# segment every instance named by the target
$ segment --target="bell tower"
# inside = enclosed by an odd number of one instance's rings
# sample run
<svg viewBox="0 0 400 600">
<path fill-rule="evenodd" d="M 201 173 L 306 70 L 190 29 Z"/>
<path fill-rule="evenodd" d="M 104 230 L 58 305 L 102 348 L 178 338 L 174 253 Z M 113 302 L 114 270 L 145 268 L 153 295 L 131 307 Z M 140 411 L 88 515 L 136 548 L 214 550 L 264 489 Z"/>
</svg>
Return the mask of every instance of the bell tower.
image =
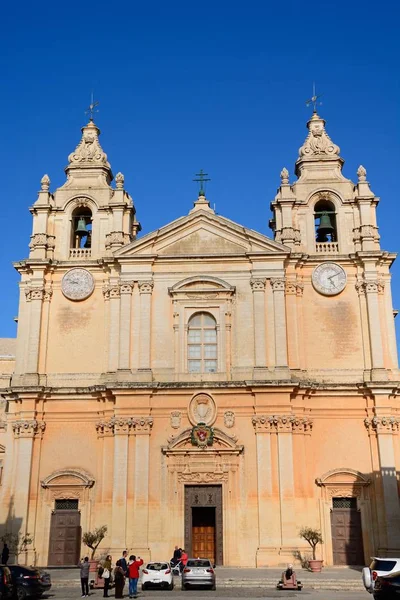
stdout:
<svg viewBox="0 0 400 600">
<path fill-rule="evenodd" d="M 114 177 L 109 163 L 99 141 L 100 131 L 91 118 L 87 125 L 82 128 L 82 137 L 76 148 L 68 157 L 68 164 L 65 169 L 67 181 L 53 193 L 50 192 L 50 180 L 47 174 L 43 176 L 37 201 L 30 209 L 33 215 L 33 231 L 30 244 L 30 259 L 51 259 L 76 262 L 104 257 L 133 240 L 141 228 L 136 219 L 136 212 L 132 198 L 124 188 L 124 176 L 119 172 L 115 177 L 115 187 L 111 187 Z"/>
<path fill-rule="evenodd" d="M 329 377 L 338 378 L 352 365 L 363 364 L 363 371 L 357 374 L 355 369 L 352 378 L 361 376 L 367 381 L 384 381 L 398 376 L 398 369 L 394 322 L 390 284 L 391 276 L 389 270 L 396 255 L 381 250 L 376 215 L 376 210 L 379 200 L 371 190 L 368 182 L 366 169 L 359 165 L 356 184 L 342 174 L 344 161 L 340 154 L 340 148 L 332 141 L 325 128 L 325 120 L 314 111 L 307 124 L 308 134 L 299 152 L 295 167 L 296 180 L 290 184 L 288 169 L 282 168 L 281 184 L 271 205 L 274 217 L 271 223 L 277 241 L 292 249 L 287 264 L 287 276 L 304 286 L 303 312 L 308 314 L 309 321 L 304 323 L 304 330 L 313 331 L 313 321 L 321 324 L 315 330 L 303 364 L 310 372 L 314 371 L 317 377 L 326 377 L 325 370 L 330 369 Z M 321 367 L 321 357 L 313 354 L 313 346 L 325 346 L 330 345 Z"/>
</svg>

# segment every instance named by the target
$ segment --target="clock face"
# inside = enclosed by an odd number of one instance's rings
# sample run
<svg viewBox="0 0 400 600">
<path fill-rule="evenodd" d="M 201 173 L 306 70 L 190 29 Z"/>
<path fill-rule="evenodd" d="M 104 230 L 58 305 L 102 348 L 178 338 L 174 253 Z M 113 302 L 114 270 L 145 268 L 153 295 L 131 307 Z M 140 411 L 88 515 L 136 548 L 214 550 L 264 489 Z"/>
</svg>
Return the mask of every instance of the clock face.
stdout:
<svg viewBox="0 0 400 600">
<path fill-rule="evenodd" d="M 62 292 L 68 299 L 77 301 L 86 299 L 90 296 L 94 289 L 94 281 L 90 272 L 85 269 L 79 268 L 73 268 L 66 273 L 63 277 L 61 285 Z"/>
<path fill-rule="evenodd" d="M 332 262 L 327 262 L 321 264 L 315 268 L 312 277 L 312 282 L 315 289 L 322 294 L 329 296 L 339 294 L 345 288 L 347 280 L 346 272 L 344 270 L 340 265 Z"/>
</svg>

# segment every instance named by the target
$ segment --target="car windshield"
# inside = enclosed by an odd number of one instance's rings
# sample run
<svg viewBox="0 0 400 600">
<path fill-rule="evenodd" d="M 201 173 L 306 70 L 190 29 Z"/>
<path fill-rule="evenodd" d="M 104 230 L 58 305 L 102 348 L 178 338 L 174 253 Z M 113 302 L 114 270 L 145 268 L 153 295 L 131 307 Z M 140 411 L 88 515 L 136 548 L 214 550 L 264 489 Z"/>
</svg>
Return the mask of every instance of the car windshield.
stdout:
<svg viewBox="0 0 400 600">
<path fill-rule="evenodd" d="M 147 565 L 147 569 L 150 570 L 155 570 L 157 571 L 164 570 L 168 569 L 168 564 L 166 563 L 150 563 Z"/>
<path fill-rule="evenodd" d="M 202 560 L 196 559 L 198 560 L 188 560 L 187 565 L 187 567 L 195 567 L 206 568 L 210 568 L 210 561 L 208 560 Z"/>
<path fill-rule="evenodd" d="M 388 572 L 394 569 L 395 566 L 397 561 L 391 560 L 386 560 L 374 559 L 371 564 L 370 567 L 371 570 L 379 571 Z"/>
</svg>

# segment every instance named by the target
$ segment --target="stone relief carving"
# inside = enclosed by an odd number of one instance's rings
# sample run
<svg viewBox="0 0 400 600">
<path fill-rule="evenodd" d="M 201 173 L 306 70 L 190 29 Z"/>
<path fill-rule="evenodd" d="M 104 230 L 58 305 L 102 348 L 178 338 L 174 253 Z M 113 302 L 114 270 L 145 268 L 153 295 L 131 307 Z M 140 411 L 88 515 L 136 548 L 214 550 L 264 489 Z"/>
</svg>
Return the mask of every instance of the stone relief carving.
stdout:
<svg viewBox="0 0 400 600">
<path fill-rule="evenodd" d="M 82 128 L 82 138 L 74 152 L 69 155 L 68 160 L 71 165 L 80 165 L 85 163 L 92 164 L 104 165 L 110 168 L 110 166 L 107 160 L 107 156 L 101 147 L 98 137 L 100 132 L 94 123 L 90 122 L 87 126 Z"/>
<path fill-rule="evenodd" d="M 299 154 L 300 157 L 327 156 L 339 156 L 340 148 L 335 144 L 331 140 L 325 129 L 325 121 L 316 114 L 314 114 L 311 118 L 307 125 L 309 132 L 304 144 L 300 149 Z"/>
<path fill-rule="evenodd" d="M 49 176 L 46 174 L 42 177 L 40 184 L 41 182 L 41 190 L 47 192 L 49 189 L 51 181 L 50 180 Z"/>
<path fill-rule="evenodd" d="M 103 293 L 105 300 L 109 300 L 115 298 L 119 298 L 120 296 L 121 291 L 120 284 L 108 284 L 108 283 L 103 285 Z"/>
<path fill-rule="evenodd" d="M 281 231 L 281 240 L 280 240 L 283 244 L 288 243 L 293 243 L 297 245 L 301 244 L 301 235 L 300 230 L 296 229 L 292 227 L 284 227 Z"/>
<path fill-rule="evenodd" d="M 250 281 L 250 285 L 253 292 L 260 291 L 265 291 L 266 279 L 262 278 L 252 278 Z"/>
<path fill-rule="evenodd" d="M 283 432 L 306 433 L 311 432 L 313 424 L 313 421 L 307 417 L 299 417 L 295 415 L 258 415 L 252 417 L 252 422 L 256 432 L 268 432 L 272 433 L 277 432 Z"/>
<path fill-rule="evenodd" d="M 181 412 L 179 411 L 172 411 L 170 417 L 171 427 L 175 429 L 179 429 L 181 425 Z"/>
<path fill-rule="evenodd" d="M 116 189 L 123 189 L 124 185 L 124 175 L 120 172 L 118 172 L 115 177 L 116 187 Z"/>
<path fill-rule="evenodd" d="M 379 417 L 375 416 L 372 418 L 365 418 L 364 423 L 368 431 L 371 432 L 373 431 L 377 433 L 397 433 L 399 430 L 400 418 L 392 416 L 387 416 Z"/>
<path fill-rule="evenodd" d="M 125 281 L 120 283 L 120 293 L 123 294 L 132 294 L 134 287 L 134 282 L 132 281 Z"/>
<path fill-rule="evenodd" d="M 194 396 L 189 403 L 188 414 L 189 419 L 193 426 L 199 423 L 205 423 L 206 425 L 210 425 L 216 420 L 216 404 L 212 397 L 205 393 L 201 393 Z"/>
<path fill-rule="evenodd" d="M 105 236 L 105 245 L 107 249 L 109 249 L 113 246 L 121 245 L 125 245 L 131 241 L 129 234 L 126 234 L 122 231 L 115 231 L 110 233 Z"/>
<path fill-rule="evenodd" d="M 104 436 L 110 434 L 131 434 L 150 433 L 153 426 L 153 419 L 150 417 L 114 417 L 107 421 L 100 421 L 96 423 L 96 430 L 99 436 Z"/>
<path fill-rule="evenodd" d="M 359 294 L 370 293 L 384 293 L 385 283 L 383 279 L 373 280 L 366 280 L 363 278 L 359 278 L 355 285 L 356 288 Z"/>
<path fill-rule="evenodd" d="M 282 185 L 283 184 L 288 184 L 289 182 L 289 173 L 287 169 L 287 168 L 284 167 L 281 172 L 280 175 Z"/>
<path fill-rule="evenodd" d="M 40 248 L 49 249 L 55 249 L 55 236 L 49 235 L 45 233 L 38 233 L 31 236 L 31 240 L 29 244 L 30 249 Z"/>
<path fill-rule="evenodd" d="M 25 290 L 25 295 L 28 302 L 35 300 L 50 301 L 53 294 L 53 292 L 51 284 L 47 284 L 41 287 L 32 287 L 28 286 Z"/>
<path fill-rule="evenodd" d="M 227 428 L 231 428 L 234 426 L 235 422 L 235 415 L 233 411 L 226 411 L 224 414 L 224 424 Z"/>
<path fill-rule="evenodd" d="M 35 419 L 30 420 L 19 420 L 12 423 L 12 427 L 13 431 L 15 437 L 33 437 L 38 434 L 43 434 L 47 424 L 43 421 L 38 421 Z"/>
<path fill-rule="evenodd" d="M 192 472 L 188 473 L 182 472 L 178 472 L 177 476 L 178 482 L 189 483 L 199 483 L 197 484 L 206 483 L 213 483 L 228 482 L 228 472 L 220 472 Z"/>
</svg>

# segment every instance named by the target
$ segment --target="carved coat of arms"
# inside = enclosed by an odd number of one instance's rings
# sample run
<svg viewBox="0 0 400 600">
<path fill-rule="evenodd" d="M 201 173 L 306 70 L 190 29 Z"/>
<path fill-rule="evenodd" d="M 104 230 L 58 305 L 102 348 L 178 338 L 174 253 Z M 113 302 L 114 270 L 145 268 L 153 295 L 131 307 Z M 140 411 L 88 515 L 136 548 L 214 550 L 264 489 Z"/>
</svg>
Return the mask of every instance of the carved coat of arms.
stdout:
<svg viewBox="0 0 400 600">
<path fill-rule="evenodd" d="M 199 447 L 204 448 L 213 444 L 214 433 L 212 428 L 204 423 L 199 423 L 192 428 L 191 437 L 191 444 Z"/>
</svg>

